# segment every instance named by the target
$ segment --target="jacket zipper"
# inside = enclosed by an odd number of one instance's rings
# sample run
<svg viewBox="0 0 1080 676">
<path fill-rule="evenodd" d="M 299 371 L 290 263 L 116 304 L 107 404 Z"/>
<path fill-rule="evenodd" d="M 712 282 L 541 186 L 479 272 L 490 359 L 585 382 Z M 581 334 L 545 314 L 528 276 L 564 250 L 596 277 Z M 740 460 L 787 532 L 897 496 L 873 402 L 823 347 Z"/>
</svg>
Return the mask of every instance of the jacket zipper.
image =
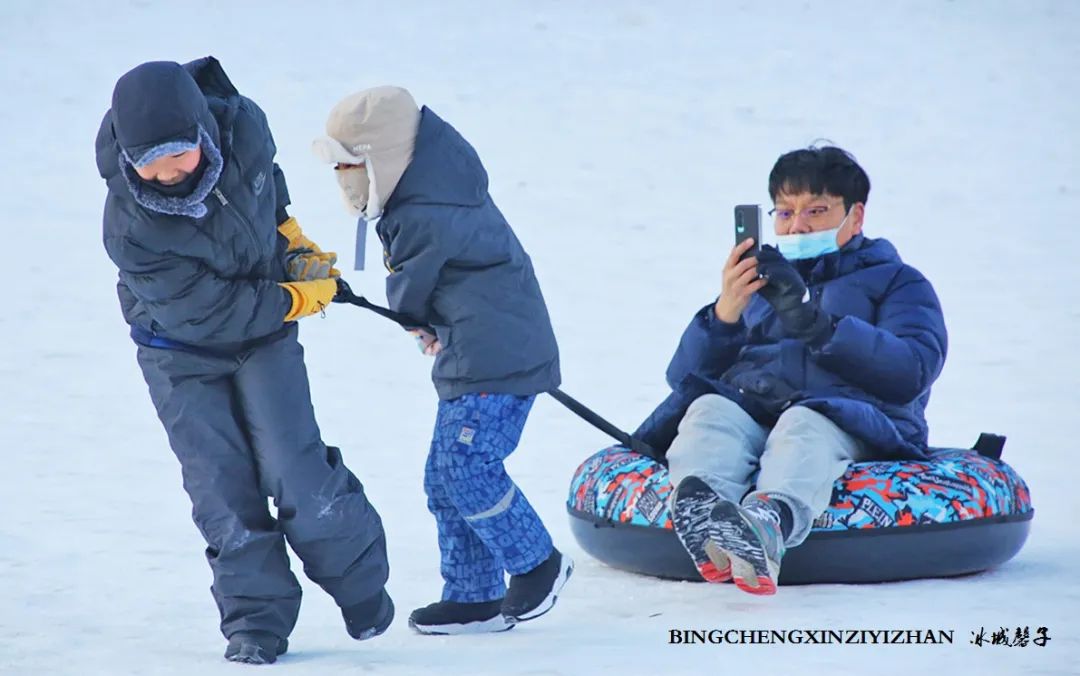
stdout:
<svg viewBox="0 0 1080 676">
<path fill-rule="evenodd" d="M 223 207 L 227 207 L 241 223 L 253 246 L 256 257 L 259 255 L 259 247 L 258 242 L 254 234 L 254 229 L 250 222 L 235 208 L 218 187 L 214 187 L 212 192 L 219 201 Z"/>
<path fill-rule="evenodd" d="M 382 246 L 383 254 L 383 263 L 388 272 L 392 274 L 394 271 L 390 264 L 390 252 L 388 243 L 381 233 L 380 234 L 376 228 L 376 233 Z"/>
</svg>

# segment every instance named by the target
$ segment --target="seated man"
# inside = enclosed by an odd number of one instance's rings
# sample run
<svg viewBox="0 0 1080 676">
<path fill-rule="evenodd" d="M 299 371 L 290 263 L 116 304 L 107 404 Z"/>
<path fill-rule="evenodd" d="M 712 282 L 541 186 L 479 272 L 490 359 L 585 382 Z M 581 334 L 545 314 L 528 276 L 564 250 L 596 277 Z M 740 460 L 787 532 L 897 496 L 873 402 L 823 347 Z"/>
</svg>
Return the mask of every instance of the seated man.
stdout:
<svg viewBox="0 0 1080 676">
<path fill-rule="evenodd" d="M 735 247 L 725 262 L 721 295 L 694 315 L 666 372 L 673 392 L 635 434 L 666 454 L 673 486 L 672 507 L 675 530 L 704 578 L 714 583 L 733 578 L 739 589 L 756 594 L 775 594 L 782 554 L 808 537 L 813 520 L 828 507 L 834 483 L 853 461 L 925 457 L 928 433 L 924 412 L 931 386 L 944 365 L 947 339 L 942 312 L 932 285 L 917 270 L 905 264 L 889 241 L 862 236 L 870 180 L 850 154 L 836 147 L 812 147 L 781 155 L 768 178 L 778 248 L 763 246 L 758 257 L 739 258 L 754 244 L 749 240 Z"/>
</svg>

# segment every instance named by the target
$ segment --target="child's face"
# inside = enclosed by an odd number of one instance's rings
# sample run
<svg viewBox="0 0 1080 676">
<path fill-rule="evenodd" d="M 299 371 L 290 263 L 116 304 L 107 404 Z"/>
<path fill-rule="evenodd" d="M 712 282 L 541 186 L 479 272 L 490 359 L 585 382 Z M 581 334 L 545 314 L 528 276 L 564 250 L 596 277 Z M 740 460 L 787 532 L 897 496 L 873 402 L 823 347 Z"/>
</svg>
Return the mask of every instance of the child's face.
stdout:
<svg viewBox="0 0 1080 676">
<path fill-rule="evenodd" d="M 334 168 L 336 177 L 342 192 L 342 196 L 346 207 L 352 215 L 358 216 L 365 211 L 369 197 L 369 179 L 366 166 L 362 164 L 351 164 L 337 163 Z"/>
</svg>

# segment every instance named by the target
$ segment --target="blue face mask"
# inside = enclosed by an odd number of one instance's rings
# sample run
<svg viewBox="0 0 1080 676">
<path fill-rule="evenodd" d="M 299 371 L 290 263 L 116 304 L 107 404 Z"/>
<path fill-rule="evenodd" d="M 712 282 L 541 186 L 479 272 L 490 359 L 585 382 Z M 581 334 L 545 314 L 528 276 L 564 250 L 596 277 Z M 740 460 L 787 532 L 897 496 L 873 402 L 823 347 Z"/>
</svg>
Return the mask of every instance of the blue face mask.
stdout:
<svg viewBox="0 0 1080 676">
<path fill-rule="evenodd" d="M 792 235 L 777 235 L 777 248 L 784 257 L 789 260 L 802 260 L 815 258 L 839 251 L 840 248 L 837 239 L 840 230 L 848 218 L 846 214 L 840 224 L 835 229 Z"/>
</svg>

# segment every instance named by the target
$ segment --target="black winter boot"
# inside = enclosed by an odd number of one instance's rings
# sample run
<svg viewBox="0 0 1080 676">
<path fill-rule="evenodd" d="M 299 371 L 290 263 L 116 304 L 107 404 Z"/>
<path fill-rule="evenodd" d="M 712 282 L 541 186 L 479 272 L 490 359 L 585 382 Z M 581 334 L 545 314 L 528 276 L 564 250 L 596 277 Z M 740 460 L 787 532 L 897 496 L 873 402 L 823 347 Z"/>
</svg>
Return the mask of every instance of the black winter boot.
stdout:
<svg viewBox="0 0 1080 676">
<path fill-rule="evenodd" d="M 385 632 L 391 624 L 395 614 L 395 609 L 391 598 L 384 589 L 374 597 L 349 607 L 340 609 L 345 622 L 347 631 L 351 637 L 357 640 L 366 640 L 377 636 Z"/>
<path fill-rule="evenodd" d="M 554 605 L 561 590 L 572 574 L 574 565 L 572 560 L 554 548 L 549 558 L 532 570 L 523 574 L 511 576 L 507 592 L 502 605 L 502 613 L 514 621 L 520 622 L 534 619 L 548 612 Z"/>
<path fill-rule="evenodd" d="M 410 627 L 422 634 L 444 635 L 495 632 L 502 632 L 513 628 L 513 621 L 502 614 L 502 599 L 488 602 L 468 603 L 449 601 L 440 601 L 415 610 L 410 615 L 408 621 Z"/>
</svg>

